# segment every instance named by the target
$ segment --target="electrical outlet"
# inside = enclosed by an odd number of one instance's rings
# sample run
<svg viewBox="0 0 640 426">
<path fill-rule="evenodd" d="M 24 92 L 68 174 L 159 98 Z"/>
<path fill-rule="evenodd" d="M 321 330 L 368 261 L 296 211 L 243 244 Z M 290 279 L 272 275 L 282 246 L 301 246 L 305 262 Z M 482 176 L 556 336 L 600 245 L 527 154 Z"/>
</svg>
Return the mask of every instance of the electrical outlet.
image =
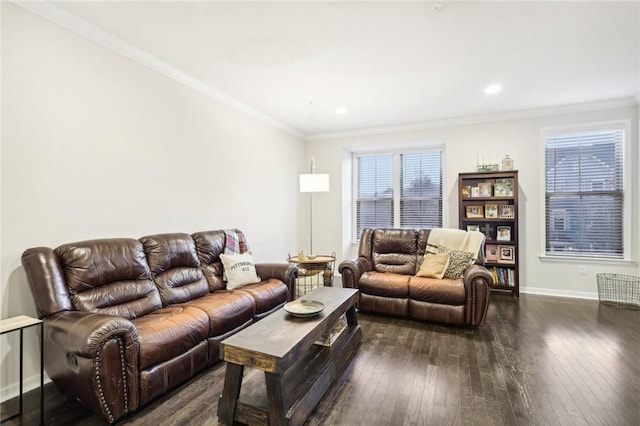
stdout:
<svg viewBox="0 0 640 426">
<path fill-rule="evenodd" d="M 579 265 L 578 271 L 579 275 L 585 275 L 587 274 L 586 267 L 585 265 Z"/>
</svg>

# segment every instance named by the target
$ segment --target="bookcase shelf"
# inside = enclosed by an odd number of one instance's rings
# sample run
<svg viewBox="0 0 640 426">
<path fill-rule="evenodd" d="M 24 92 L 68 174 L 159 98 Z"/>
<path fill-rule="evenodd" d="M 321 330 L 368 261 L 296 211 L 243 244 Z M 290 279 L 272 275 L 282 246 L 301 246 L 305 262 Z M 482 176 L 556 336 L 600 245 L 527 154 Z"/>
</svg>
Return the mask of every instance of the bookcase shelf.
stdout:
<svg viewBox="0 0 640 426">
<path fill-rule="evenodd" d="M 519 238 L 518 225 L 518 171 L 505 171 L 503 172 L 473 173 L 460 173 L 458 179 L 459 211 L 459 228 L 465 230 L 477 230 L 485 234 L 485 266 L 493 274 L 495 283 L 491 288 L 495 290 L 508 291 L 519 297 L 519 255 L 518 242 Z"/>
</svg>

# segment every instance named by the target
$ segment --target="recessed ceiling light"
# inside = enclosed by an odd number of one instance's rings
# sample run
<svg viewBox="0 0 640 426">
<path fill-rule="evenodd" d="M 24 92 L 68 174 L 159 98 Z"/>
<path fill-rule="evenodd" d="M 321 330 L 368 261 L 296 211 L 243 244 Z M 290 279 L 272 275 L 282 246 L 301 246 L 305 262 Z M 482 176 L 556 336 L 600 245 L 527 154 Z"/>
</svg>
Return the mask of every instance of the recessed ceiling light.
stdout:
<svg viewBox="0 0 640 426">
<path fill-rule="evenodd" d="M 498 84 L 492 84 L 488 86 L 487 86 L 484 91 L 487 94 L 494 94 L 498 93 L 502 91 L 502 86 L 501 86 Z"/>
<path fill-rule="evenodd" d="M 344 115 L 348 113 L 348 111 L 346 107 L 341 107 L 343 106 L 336 108 L 335 113 L 338 115 Z"/>
</svg>

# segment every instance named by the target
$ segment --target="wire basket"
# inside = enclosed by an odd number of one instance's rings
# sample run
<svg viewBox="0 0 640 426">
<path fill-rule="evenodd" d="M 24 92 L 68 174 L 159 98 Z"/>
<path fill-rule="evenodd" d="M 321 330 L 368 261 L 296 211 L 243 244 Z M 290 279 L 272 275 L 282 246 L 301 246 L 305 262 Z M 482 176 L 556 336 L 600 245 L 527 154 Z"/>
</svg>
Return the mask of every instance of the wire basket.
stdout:
<svg viewBox="0 0 640 426">
<path fill-rule="evenodd" d="M 628 275 L 608 273 L 599 273 L 597 276 L 598 294 L 600 303 L 610 306 L 626 309 L 640 310 L 640 277 Z"/>
</svg>

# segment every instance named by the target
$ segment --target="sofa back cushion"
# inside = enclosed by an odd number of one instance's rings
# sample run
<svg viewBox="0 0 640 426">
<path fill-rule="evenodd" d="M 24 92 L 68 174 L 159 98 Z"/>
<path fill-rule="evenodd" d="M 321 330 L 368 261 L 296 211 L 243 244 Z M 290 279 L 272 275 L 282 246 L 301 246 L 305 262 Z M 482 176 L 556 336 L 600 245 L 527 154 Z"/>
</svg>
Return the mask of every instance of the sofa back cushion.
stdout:
<svg viewBox="0 0 640 426">
<path fill-rule="evenodd" d="M 407 229 L 377 229 L 373 231 L 372 242 L 372 257 L 374 270 L 378 272 L 387 272 L 410 275 L 414 275 L 417 269 L 418 231 Z"/>
<path fill-rule="evenodd" d="M 114 315 L 132 319 L 146 314 L 161 307 L 160 295 L 151 278 L 150 270 L 141 243 L 134 239 L 119 238 L 86 241 L 62 245 L 54 250 L 62 269 L 73 306 L 76 310 Z"/>
<path fill-rule="evenodd" d="M 203 271 L 211 291 L 221 290 L 226 288 L 223 278 L 223 265 L 220 257 L 225 247 L 225 233 L 221 230 L 214 231 L 205 231 L 192 234 L 194 240 L 198 257 Z"/>
<path fill-rule="evenodd" d="M 209 293 L 209 288 L 201 269 L 193 239 L 189 234 L 183 233 L 169 233 L 146 236 L 139 239 L 143 245 L 152 276 L 157 286 L 164 305 L 168 305 L 185 302 L 202 296 Z"/>
</svg>

